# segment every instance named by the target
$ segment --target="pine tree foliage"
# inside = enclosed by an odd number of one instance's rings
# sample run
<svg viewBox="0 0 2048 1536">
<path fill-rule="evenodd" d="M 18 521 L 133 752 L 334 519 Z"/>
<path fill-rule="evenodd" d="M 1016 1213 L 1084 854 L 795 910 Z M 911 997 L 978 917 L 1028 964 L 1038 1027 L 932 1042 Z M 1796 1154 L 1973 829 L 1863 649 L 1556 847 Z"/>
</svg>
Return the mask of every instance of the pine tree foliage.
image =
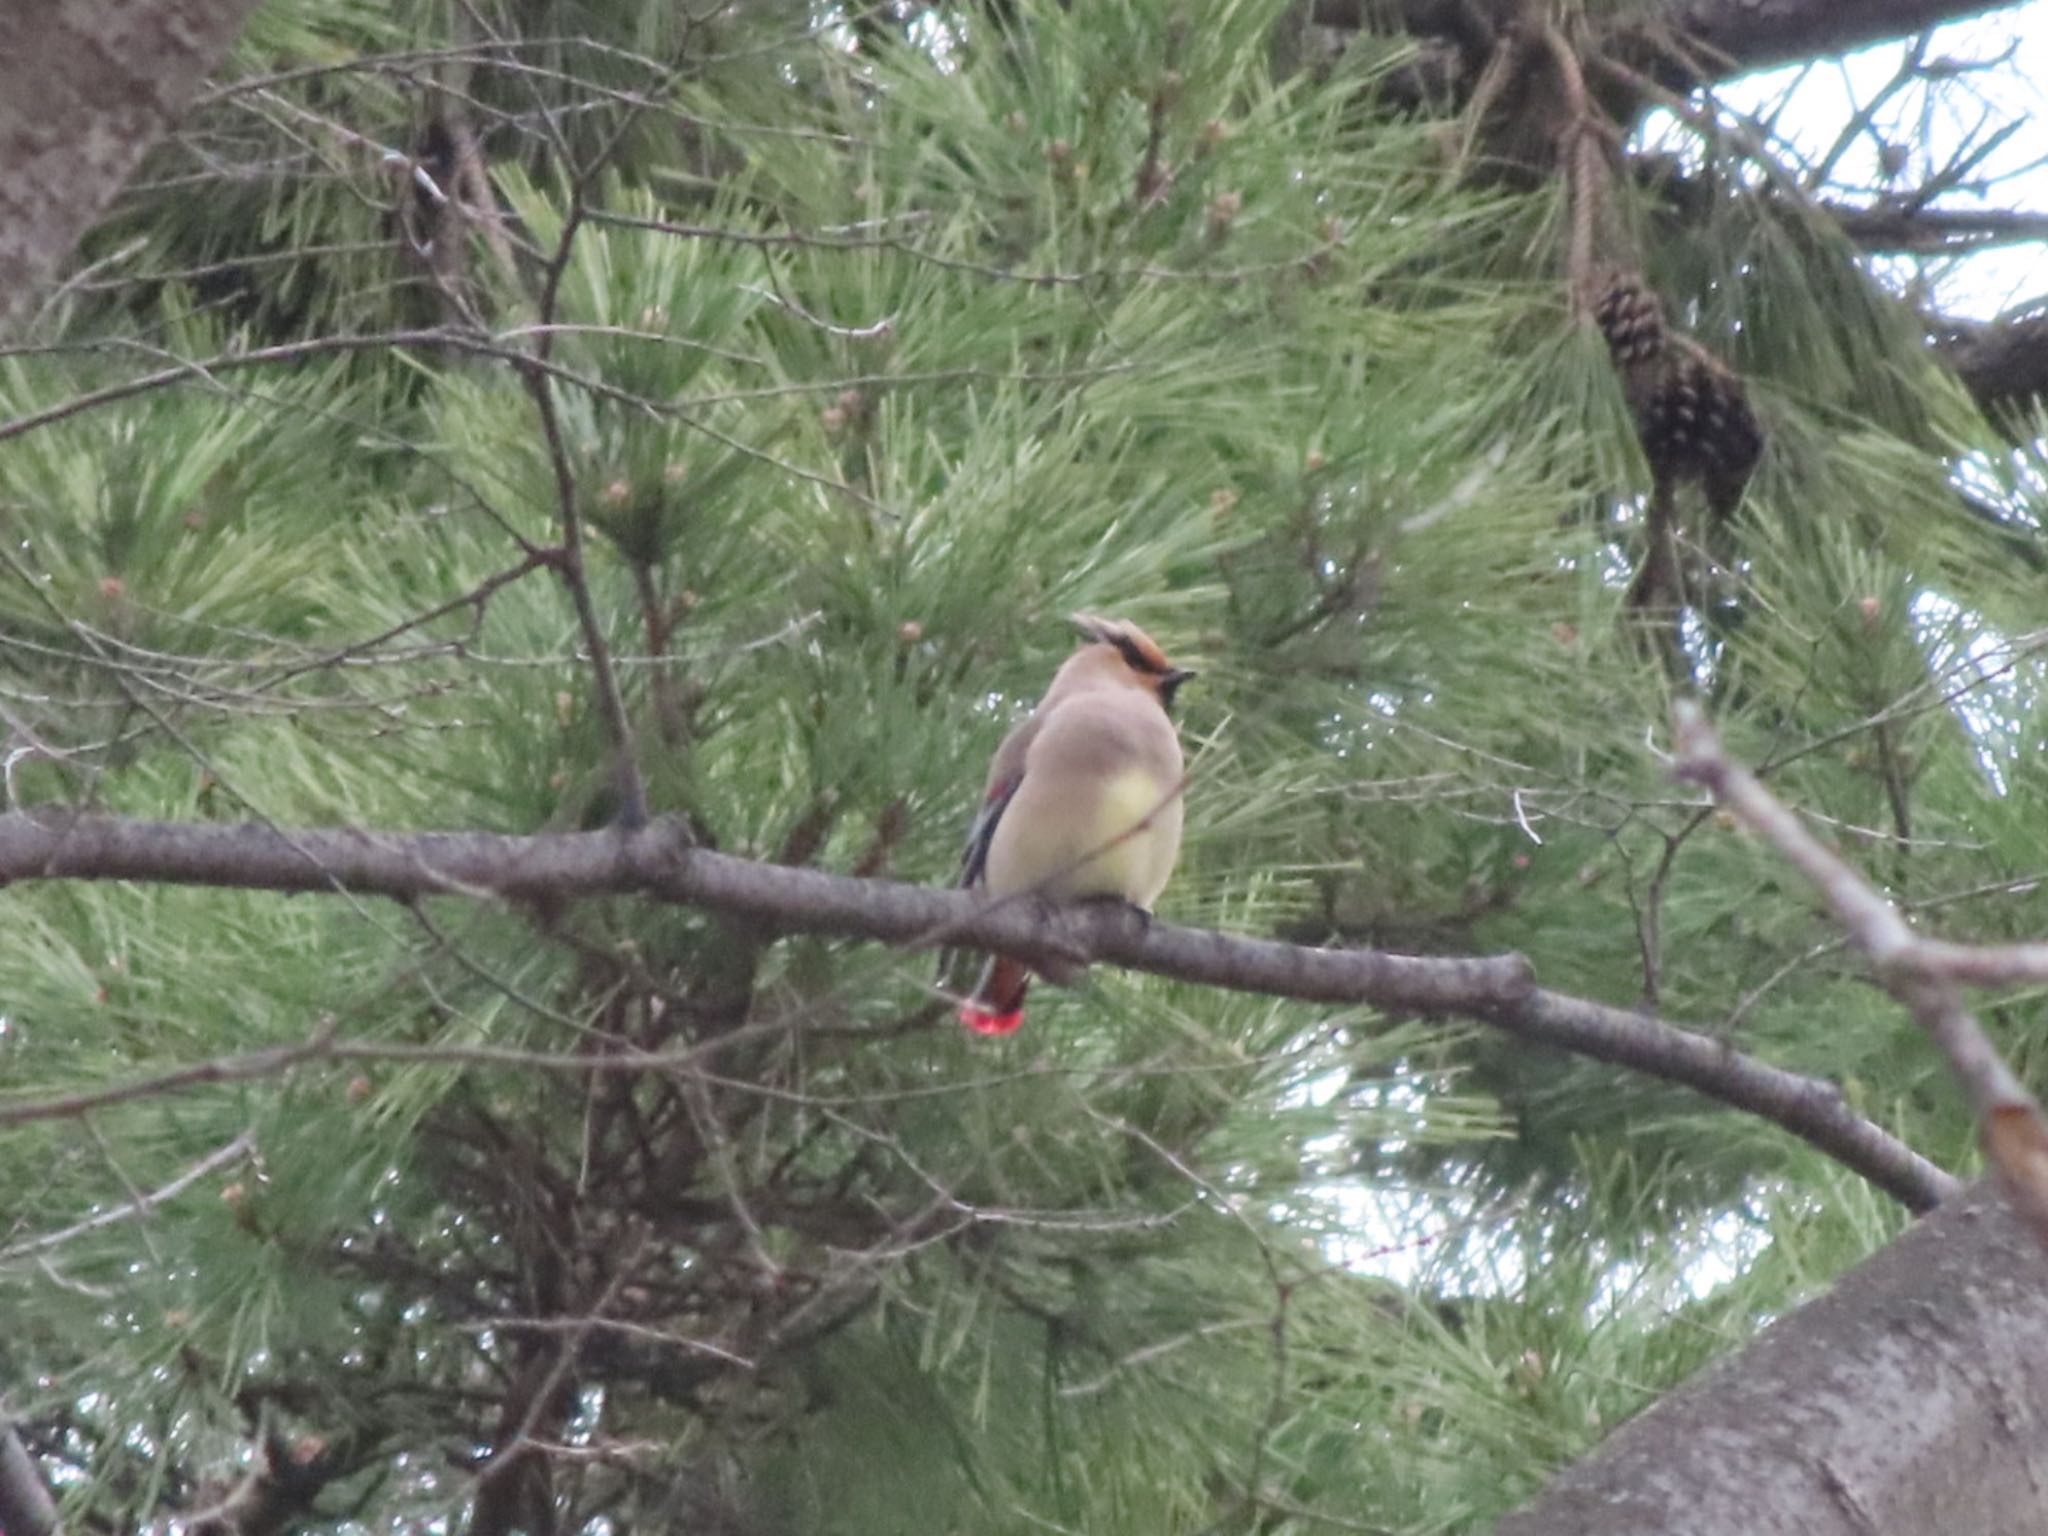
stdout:
<svg viewBox="0 0 2048 1536">
<path fill-rule="evenodd" d="M 601 825 L 617 811 L 609 735 L 574 606 L 543 559 L 572 504 L 652 804 L 721 849 L 830 869 L 947 882 L 991 747 L 1067 651 L 1070 611 L 1127 614 L 1202 672 L 1184 693 L 1189 841 L 1162 915 L 1237 932 L 1445 953 L 1522 950 L 1547 984 L 1723 1030 L 1744 1051 L 1840 1082 L 1859 1110 L 1952 1169 L 1974 1164 L 1969 1117 L 1934 1056 L 1869 985 L 1799 877 L 1672 784 L 1658 752 L 1673 686 L 1623 610 L 1648 478 L 1603 346 L 1566 308 L 1567 189 L 1478 173 L 1459 126 L 1388 103 L 1399 56 L 1362 45 L 1323 69 L 1286 70 L 1280 0 L 927 10 L 277 0 L 178 140 L 153 159 L 1 372 L 0 440 L 0 691 L 11 799 L 189 820 L 521 831 Z M 190 1519 L 258 1483 L 306 1530 L 1440 1532 L 1480 1529 L 1612 1425 L 1884 1241 L 1903 1213 L 1778 1129 L 1609 1067 L 1538 1055 L 1469 1024 L 1315 1008 L 1106 971 L 1043 994 L 1014 1042 L 959 1037 L 931 958 L 621 900 L 552 909 L 51 883 L 1 893 L 0 1052 L 8 1104 L 37 1102 L 325 1032 L 391 1055 L 184 1085 L 0 1134 L 0 1374 L 78 1530 Z M 1648 190 L 1622 207 L 1654 286 L 1747 381 L 1771 444 L 1683 630 L 1687 662 L 1737 749 L 1891 893 L 1953 931 L 1996 940 L 2043 927 L 2038 573 L 2010 553 L 2042 513 L 2040 462 L 2004 448 L 1842 242 L 1791 203 L 1736 189 L 1682 228 Z M 2024 1077 L 2048 1042 L 2039 1006 L 2023 997 L 1991 1017 Z M 131 1220 L 122 1211 L 241 1136 L 250 1149 Z M 616 1070 L 623 1051 L 690 1049 L 674 1068 Z"/>
</svg>

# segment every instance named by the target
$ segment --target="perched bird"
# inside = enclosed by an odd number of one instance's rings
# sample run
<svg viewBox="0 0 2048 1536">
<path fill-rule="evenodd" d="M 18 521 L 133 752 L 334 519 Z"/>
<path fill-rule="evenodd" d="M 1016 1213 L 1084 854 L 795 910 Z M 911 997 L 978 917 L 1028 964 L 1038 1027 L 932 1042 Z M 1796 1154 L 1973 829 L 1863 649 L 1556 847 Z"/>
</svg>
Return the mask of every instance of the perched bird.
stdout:
<svg viewBox="0 0 2048 1536">
<path fill-rule="evenodd" d="M 1152 638 L 1127 621 L 1075 615 L 1084 643 L 1061 667 L 1035 711 L 1005 737 L 992 762 L 984 802 L 970 833 L 960 883 L 983 886 L 995 899 L 1030 892 L 1053 901 L 1120 899 L 1148 912 L 1172 873 L 1182 835 L 1183 756 L 1170 712 L 1176 691 L 1193 673 L 1172 666 Z M 968 1029 L 984 1035 L 1005 1035 L 1020 1027 L 1030 971 L 1016 959 L 992 956 L 959 1016 Z"/>
</svg>

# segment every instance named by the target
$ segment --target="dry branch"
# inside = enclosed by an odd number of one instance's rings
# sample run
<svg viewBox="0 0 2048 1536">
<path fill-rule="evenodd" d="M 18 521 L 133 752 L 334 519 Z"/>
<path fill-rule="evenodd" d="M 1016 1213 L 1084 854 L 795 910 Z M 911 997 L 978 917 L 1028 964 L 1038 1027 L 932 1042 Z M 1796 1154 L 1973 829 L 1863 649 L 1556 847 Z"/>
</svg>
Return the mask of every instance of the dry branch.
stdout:
<svg viewBox="0 0 2048 1536">
<path fill-rule="evenodd" d="M 1930 255 L 1951 255 L 2048 239 L 2048 213 L 2027 209 L 1928 208 L 1909 203 L 1860 206 L 1824 201 L 1817 205 L 1832 217 L 1852 241 L 1865 250 Z"/>
<path fill-rule="evenodd" d="M 48 1252 L 91 1232 L 131 1220 L 147 1218 L 156 1207 L 172 1199 L 208 1175 L 249 1154 L 254 1146 L 253 1133 L 245 1132 L 197 1162 L 157 1190 L 132 1195 L 130 1203 L 99 1212 L 61 1230 L 0 1248 L 0 1264 Z M 0 1520 L 0 1534 L 10 1528 Z"/>
<path fill-rule="evenodd" d="M 1681 1083 L 1779 1125 L 1866 1177 L 1916 1211 L 1930 1208 L 1956 1189 L 1953 1178 L 1850 1109 L 1831 1085 L 1745 1058 L 1720 1041 L 1632 1012 L 1539 989 L 1523 957 L 1420 958 L 1362 949 L 1324 949 L 1140 921 L 1122 910 L 1093 907 L 1052 910 L 1030 902 L 987 903 L 975 893 L 848 877 L 742 859 L 693 846 L 683 826 L 664 818 L 637 829 L 525 836 L 472 833 L 387 833 L 340 829 L 281 831 L 258 825 L 179 824 L 45 811 L 0 815 L 0 883 L 36 879 L 120 880 L 293 892 L 352 892 L 412 901 L 437 896 L 556 902 L 610 895 L 636 896 L 754 918 L 772 932 L 811 932 L 921 947 L 943 944 L 1005 953 L 1057 967 L 1094 959 L 1198 983 L 1272 996 L 1477 1019 L 1531 1040 Z M 277 1074 L 306 1061 L 389 1050 L 376 1045 L 353 1051 L 326 1030 L 301 1043 L 200 1064 L 142 1083 L 44 1104 L 0 1104 L 0 1125 L 76 1113 L 95 1105 L 210 1081 Z"/>
<path fill-rule="evenodd" d="M 1697 705 L 1687 703 L 1677 709 L 1678 776 L 1707 787 L 1715 798 L 1777 849 L 1818 887 L 1854 946 L 1867 955 L 1880 982 L 1905 1007 L 1944 1054 L 1977 1115 L 1986 1150 L 2015 1201 L 2044 1242 L 2048 1244 L 2048 1128 L 2039 1105 L 2002 1058 L 1962 1001 L 1961 982 L 1991 976 L 2024 980 L 2023 973 L 1983 966 L 1968 947 L 1929 941 L 1916 934 L 1899 910 L 1812 833 L 1747 770 L 1731 760 Z M 1991 952 L 2009 959 L 2039 950 L 2039 961 L 2048 963 L 2048 946 L 2026 946 Z"/>
</svg>

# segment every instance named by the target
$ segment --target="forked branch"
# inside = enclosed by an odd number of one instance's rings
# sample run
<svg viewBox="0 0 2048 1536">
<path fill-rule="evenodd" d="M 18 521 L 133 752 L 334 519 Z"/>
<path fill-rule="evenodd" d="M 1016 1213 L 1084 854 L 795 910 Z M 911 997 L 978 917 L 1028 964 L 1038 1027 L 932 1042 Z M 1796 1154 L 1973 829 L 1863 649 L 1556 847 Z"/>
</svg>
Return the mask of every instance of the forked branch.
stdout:
<svg viewBox="0 0 2048 1536">
<path fill-rule="evenodd" d="M 1706 787 L 1717 800 L 1794 864 L 1820 891 L 1853 945 L 1867 956 L 1879 981 L 1911 1014 L 1945 1056 L 1977 1115 L 1985 1148 L 2016 1206 L 2038 1237 L 2048 1244 L 2048 1129 L 2039 1104 L 2018 1079 L 1965 1005 L 1961 989 L 1963 982 L 2026 981 L 2048 976 L 2048 944 L 1983 950 L 1921 938 L 1895 906 L 1815 836 L 1745 768 L 1731 760 L 1697 704 L 1684 703 L 1676 710 L 1678 776 Z"/>
</svg>

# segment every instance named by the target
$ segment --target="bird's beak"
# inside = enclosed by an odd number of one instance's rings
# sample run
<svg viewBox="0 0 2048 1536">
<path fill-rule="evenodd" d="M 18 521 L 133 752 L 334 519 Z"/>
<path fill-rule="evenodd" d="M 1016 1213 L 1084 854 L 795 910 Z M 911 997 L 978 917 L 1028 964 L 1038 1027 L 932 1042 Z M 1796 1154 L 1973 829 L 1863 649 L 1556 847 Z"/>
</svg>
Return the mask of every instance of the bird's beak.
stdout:
<svg viewBox="0 0 2048 1536">
<path fill-rule="evenodd" d="M 1160 678 L 1158 689 L 1163 708 L 1171 711 L 1178 688 L 1184 683 L 1197 675 L 1193 670 L 1176 668 L 1169 671 Z"/>
</svg>

